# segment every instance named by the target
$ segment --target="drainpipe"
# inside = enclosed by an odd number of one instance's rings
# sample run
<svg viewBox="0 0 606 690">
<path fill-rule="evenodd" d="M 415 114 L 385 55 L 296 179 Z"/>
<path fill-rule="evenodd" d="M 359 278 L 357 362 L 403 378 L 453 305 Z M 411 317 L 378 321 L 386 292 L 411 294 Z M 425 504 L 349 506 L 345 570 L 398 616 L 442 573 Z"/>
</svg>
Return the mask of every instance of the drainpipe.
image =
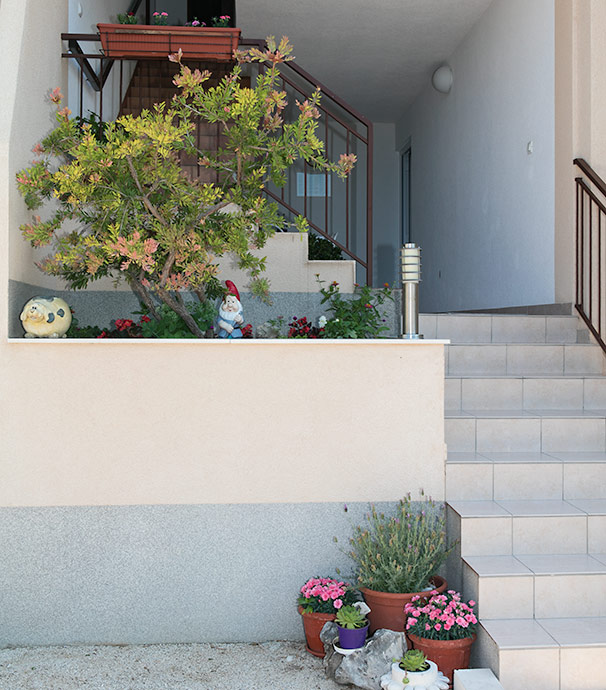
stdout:
<svg viewBox="0 0 606 690">
<path fill-rule="evenodd" d="M 406 243 L 401 250 L 402 305 L 402 338 L 411 340 L 424 338 L 419 333 L 419 284 L 421 277 L 421 248 L 414 243 Z"/>
</svg>

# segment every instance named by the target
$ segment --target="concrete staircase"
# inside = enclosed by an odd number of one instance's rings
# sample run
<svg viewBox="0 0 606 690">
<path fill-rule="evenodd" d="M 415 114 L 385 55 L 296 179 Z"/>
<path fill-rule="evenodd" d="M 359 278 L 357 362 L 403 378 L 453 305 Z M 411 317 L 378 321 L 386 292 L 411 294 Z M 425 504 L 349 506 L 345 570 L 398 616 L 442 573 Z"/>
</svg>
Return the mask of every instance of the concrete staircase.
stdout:
<svg viewBox="0 0 606 690">
<path fill-rule="evenodd" d="M 426 337 L 450 338 L 446 360 L 446 401 L 445 424 L 447 445 L 446 486 L 449 533 L 461 541 L 452 585 L 463 590 L 465 597 L 477 600 L 480 625 L 472 665 L 491 668 L 506 690 L 604 690 L 606 686 L 606 382 L 603 354 L 574 316 L 424 315 L 421 324 Z"/>
</svg>

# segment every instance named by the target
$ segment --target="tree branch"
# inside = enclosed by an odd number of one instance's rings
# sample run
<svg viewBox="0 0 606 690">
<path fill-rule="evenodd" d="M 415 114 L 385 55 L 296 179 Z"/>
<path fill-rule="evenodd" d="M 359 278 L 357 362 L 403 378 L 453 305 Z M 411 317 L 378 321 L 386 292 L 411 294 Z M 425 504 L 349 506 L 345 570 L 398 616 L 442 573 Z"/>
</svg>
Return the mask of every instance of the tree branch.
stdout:
<svg viewBox="0 0 606 690">
<path fill-rule="evenodd" d="M 189 329 L 196 337 L 202 338 L 205 336 L 196 322 L 186 308 L 180 304 L 178 300 L 174 298 L 168 291 L 158 287 L 156 290 L 158 296 L 167 306 L 181 317 Z"/>
</svg>

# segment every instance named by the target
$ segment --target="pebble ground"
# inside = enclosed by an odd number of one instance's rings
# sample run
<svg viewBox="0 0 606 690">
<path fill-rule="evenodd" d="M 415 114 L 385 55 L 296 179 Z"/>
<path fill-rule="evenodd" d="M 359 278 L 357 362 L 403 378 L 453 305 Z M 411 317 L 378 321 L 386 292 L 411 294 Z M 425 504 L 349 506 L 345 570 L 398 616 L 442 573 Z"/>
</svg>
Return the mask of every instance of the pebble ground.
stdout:
<svg viewBox="0 0 606 690">
<path fill-rule="evenodd" d="M 201 644 L 45 647 L 0 649 L 0 690 L 335 690 L 353 686 L 340 686 L 325 677 L 321 660 L 307 653 L 303 643 L 278 641 L 255 644 Z"/>
</svg>

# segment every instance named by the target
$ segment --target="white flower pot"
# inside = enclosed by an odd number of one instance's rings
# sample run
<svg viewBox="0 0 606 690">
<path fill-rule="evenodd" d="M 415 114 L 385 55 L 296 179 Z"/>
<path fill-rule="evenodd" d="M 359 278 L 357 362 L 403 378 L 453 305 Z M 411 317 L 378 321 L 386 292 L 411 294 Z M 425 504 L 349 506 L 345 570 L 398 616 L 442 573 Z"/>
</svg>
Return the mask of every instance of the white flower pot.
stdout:
<svg viewBox="0 0 606 690">
<path fill-rule="evenodd" d="M 381 687 L 385 690 L 447 690 L 449 683 L 448 679 L 439 672 L 437 665 L 433 662 L 428 660 L 429 667 L 426 671 L 408 672 L 402 670 L 397 662 L 392 664 L 391 669 L 391 674 L 384 675 L 381 679 Z M 408 683 L 403 683 L 406 678 Z"/>
</svg>

